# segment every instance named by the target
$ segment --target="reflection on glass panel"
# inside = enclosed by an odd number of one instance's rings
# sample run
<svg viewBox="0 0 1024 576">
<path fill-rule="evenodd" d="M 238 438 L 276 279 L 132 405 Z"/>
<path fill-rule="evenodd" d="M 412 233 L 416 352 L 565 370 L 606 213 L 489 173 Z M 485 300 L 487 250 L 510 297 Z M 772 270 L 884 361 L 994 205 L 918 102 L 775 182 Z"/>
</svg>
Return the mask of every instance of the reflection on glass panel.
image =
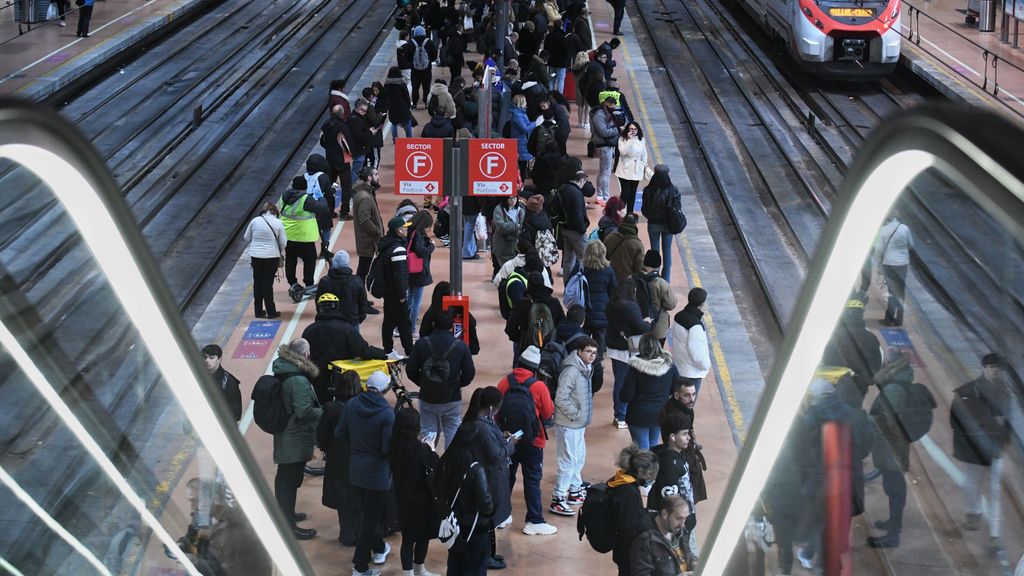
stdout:
<svg viewBox="0 0 1024 576">
<path fill-rule="evenodd" d="M 5 444 L 0 464 L 17 486 L 68 532 L 62 536 L 49 527 L 9 489 L 0 486 L 0 557 L 24 574 L 84 574 L 98 571 L 65 537 L 74 538 L 111 573 L 181 574 L 271 574 L 274 565 L 238 507 L 213 460 L 191 429 L 182 410 L 75 227 L 49 189 L 21 167 L 0 160 L 0 196 L 5 207 L 0 228 L 0 321 L 13 338 L 11 347 L 0 349 L 4 401 L 0 406 L 0 436 Z M 83 438 L 47 400 L 40 386 L 49 386 L 87 433 Z M 159 537 L 161 531 L 178 540 L 192 567 L 180 562 Z M 102 467 L 108 459 L 125 482 L 119 486 Z M 124 493 L 135 493 L 151 516 L 141 514 Z M 13 352 L 20 347 L 28 356 L 27 362 Z M 42 378 L 31 377 L 36 369 Z"/>
<path fill-rule="evenodd" d="M 733 556 L 734 568 L 760 574 L 1010 574 L 1024 550 L 1024 467 L 1019 344 L 1024 322 L 1024 251 L 1019 240 L 1003 230 L 992 217 L 934 169 L 920 175 L 906 189 L 877 235 L 871 258 L 865 262 L 805 395 L 747 529 Z"/>
</svg>

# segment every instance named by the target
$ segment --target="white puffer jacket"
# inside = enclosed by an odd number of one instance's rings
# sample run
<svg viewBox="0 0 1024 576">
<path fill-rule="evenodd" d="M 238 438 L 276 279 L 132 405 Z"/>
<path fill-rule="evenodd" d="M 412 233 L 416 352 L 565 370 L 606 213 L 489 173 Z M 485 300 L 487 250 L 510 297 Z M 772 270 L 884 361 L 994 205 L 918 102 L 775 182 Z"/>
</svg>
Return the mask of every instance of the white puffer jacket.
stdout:
<svg viewBox="0 0 1024 576">
<path fill-rule="evenodd" d="M 648 159 L 646 147 L 643 141 L 638 138 L 631 138 L 624 140 L 620 138 L 618 141 L 619 160 L 617 168 L 615 172 L 615 176 L 626 180 L 637 181 L 644 180 L 644 168 L 647 164 Z"/>
<path fill-rule="evenodd" d="M 251 258 L 276 258 L 284 254 L 287 241 L 283 224 L 278 217 L 269 212 L 257 216 L 251 220 L 244 234 L 244 239 L 248 244 L 248 252 Z"/>
</svg>

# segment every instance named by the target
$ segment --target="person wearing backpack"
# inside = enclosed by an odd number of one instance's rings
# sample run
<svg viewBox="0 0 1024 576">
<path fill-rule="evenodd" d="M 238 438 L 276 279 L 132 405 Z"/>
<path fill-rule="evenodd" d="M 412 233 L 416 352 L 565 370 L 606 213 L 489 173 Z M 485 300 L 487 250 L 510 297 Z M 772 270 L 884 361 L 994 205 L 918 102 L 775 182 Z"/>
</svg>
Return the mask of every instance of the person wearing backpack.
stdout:
<svg viewBox="0 0 1024 576">
<path fill-rule="evenodd" d="M 607 331 L 608 356 L 611 358 L 614 381 L 612 393 L 613 405 L 613 425 L 619 429 L 627 429 L 626 421 L 627 405 L 620 401 L 620 395 L 629 367 L 629 361 L 637 352 L 638 338 L 651 330 L 651 319 L 643 316 L 636 301 L 637 297 L 636 281 L 630 277 L 618 284 L 607 307 L 608 324 Z"/>
<path fill-rule="evenodd" d="M 659 468 L 658 457 L 650 451 L 639 448 L 635 443 L 620 451 L 617 462 L 619 468 L 613 477 L 607 481 L 609 503 L 610 523 L 614 535 L 613 560 L 617 566 L 619 576 L 628 576 L 632 575 L 631 556 L 632 544 L 642 531 L 649 527 L 650 517 L 643 503 L 641 486 L 650 486 L 657 476 Z"/>
<path fill-rule="evenodd" d="M 517 358 L 520 351 L 531 345 L 542 348 L 544 343 L 553 337 L 556 326 L 564 319 L 564 313 L 560 302 L 552 296 L 553 290 L 545 284 L 543 276 L 538 273 L 531 273 L 527 278 L 527 298 L 514 303 L 512 311 L 506 324 L 505 332 L 513 344 L 513 358 Z"/>
<path fill-rule="evenodd" d="M 637 215 L 633 213 L 624 217 L 619 225 L 617 230 L 606 234 L 603 241 L 607 249 L 607 257 L 615 273 L 616 280 L 620 283 L 625 279 L 641 271 L 646 250 L 638 236 Z"/>
<path fill-rule="evenodd" d="M 437 59 L 437 49 L 433 41 L 427 38 L 426 31 L 423 26 L 416 26 L 413 30 L 412 38 L 403 48 L 405 56 L 412 65 L 411 74 L 412 89 L 411 94 L 411 99 L 413 110 L 417 107 L 421 92 L 424 106 L 428 105 L 430 94 L 429 94 L 432 78 L 432 62 Z"/>
<path fill-rule="evenodd" d="M 607 353 L 607 329 L 608 323 L 607 310 L 611 297 L 617 286 L 615 274 L 606 256 L 607 251 L 603 242 L 589 242 L 584 253 L 583 270 L 587 280 L 591 304 L 586 310 L 586 317 L 583 327 L 584 333 L 593 338 L 598 344 L 598 354 L 594 364 L 594 372 L 592 382 L 595 395 L 603 386 L 603 361 Z"/>
<path fill-rule="evenodd" d="M 383 283 L 383 319 L 381 330 L 383 347 L 389 354 L 398 355 L 394 351 L 394 341 L 393 332 L 397 328 L 403 349 L 407 355 L 413 348 L 412 329 L 408 305 L 409 275 L 407 243 L 407 229 L 411 224 L 399 215 L 388 221 L 388 234 L 379 240 L 377 247 L 378 258 L 382 258 L 380 272 Z M 368 278 L 368 285 L 372 284 Z"/>
<path fill-rule="evenodd" d="M 585 195 L 583 189 L 588 179 L 586 172 L 580 171 L 575 174 L 573 180 L 560 186 L 555 193 L 559 203 L 559 208 L 565 219 L 559 230 L 562 241 L 563 254 L 561 267 L 565 279 L 575 270 L 578 263 L 582 260 L 587 242 L 586 237 L 590 222 L 587 213 Z"/>
<path fill-rule="evenodd" d="M 380 371 L 376 371 L 367 378 L 365 392 L 350 400 L 339 420 L 335 433 L 336 438 L 351 445 L 350 466 L 350 482 L 361 505 L 363 514 L 353 558 L 353 576 L 380 576 L 380 570 L 370 567 L 371 555 L 373 563 L 379 565 L 384 564 L 391 548 L 383 539 L 379 529 L 392 486 L 389 453 L 395 415 L 384 394 L 390 386 L 392 378 Z"/>
<path fill-rule="evenodd" d="M 520 430 L 524 431 L 524 438 L 516 444 L 515 450 L 511 457 L 511 467 L 509 471 L 510 490 L 514 487 L 518 467 L 523 467 L 524 496 L 527 508 L 525 522 L 522 532 L 528 535 L 549 535 L 557 533 L 557 528 L 545 522 L 541 499 L 541 483 L 543 472 L 543 459 L 547 436 L 543 423 L 554 415 L 554 405 L 546 384 L 538 376 L 537 372 L 541 358 L 541 352 L 533 345 L 523 351 L 515 369 L 498 383 L 497 388 L 503 395 L 502 408 L 498 420 L 504 431 L 514 433 Z"/>
<path fill-rule="evenodd" d="M 644 450 L 660 443 L 661 435 L 658 425 L 658 416 L 666 401 L 670 396 L 672 384 L 677 374 L 670 355 L 664 350 L 652 331 L 641 336 L 639 343 L 639 353 L 630 359 L 624 381 L 618 396 L 619 403 L 627 406 L 625 418 L 631 436 L 634 442 Z"/>
<path fill-rule="evenodd" d="M 670 328 L 671 316 L 670 311 L 677 307 L 677 300 L 671 288 L 666 280 L 659 276 L 658 270 L 662 263 L 661 255 L 656 250 L 648 250 L 645 254 L 641 273 L 635 276 L 638 294 L 637 299 L 643 314 L 652 318 L 652 326 L 651 333 L 664 345 Z"/>
<path fill-rule="evenodd" d="M 576 350 L 565 357 L 559 377 L 554 403 L 555 411 L 554 415 L 557 449 L 557 470 L 549 510 L 553 513 L 564 516 L 573 516 L 576 512 L 572 505 L 582 504 L 586 496 L 587 483 L 582 480 L 582 471 L 586 458 L 585 432 L 593 417 L 593 395 L 591 385 L 593 366 L 597 353 L 597 344 L 592 338 L 583 337 L 576 340 Z"/>
<path fill-rule="evenodd" d="M 608 96 L 590 110 L 591 141 L 599 158 L 599 173 L 597 181 L 597 188 L 598 202 L 603 204 L 610 196 L 610 183 L 614 159 L 613 156 L 618 142 L 620 131 L 614 116 L 614 109 L 616 105 L 616 98 Z"/>
<path fill-rule="evenodd" d="M 670 283 L 672 259 L 673 234 L 669 231 L 669 213 L 680 195 L 679 191 L 672 183 L 669 174 L 669 169 L 665 164 L 660 164 L 655 167 L 653 175 L 644 190 L 641 211 L 648 221 L 648 235 L 651 249 L 661 252 L 663 263 L 661 276 Z"/>
<path fill-rule="evenodd" d="M 425 564 L 430 540 L 437 538 L 439 520 L 436 509 L 432 481 L 440 460 L 428 438 L 421 435 L 420 414 L 415 408 L 405 407 L 398 412 L 395 419 L 389 452 L 389 456 L 401 518 L 402 542 L 400 552 L 403 576 L 440 576 L 427 570 Z"/>
<path fill-rule="evenodd" d="M 419 407 L 422 414 L 422 427 L 425 434 L 438 436 L 443 430 L 446 449 L 450 445 L 461 422 L 461 389 L 469 385 L 475 376 L 475 366 L 469 350 L 465 343 L 451 334 L 452 318 L 448 312 L 442 311 L 433 315 L 433 331 L 427 336 L 421 337 L 412 349 L 407 365 L 407 375 L 420 389 Z"/>
<path fill-rule="evenodd" d="M 303 481 L 306 464 L 313 456 L 317 425 L 322 415 L 311 381 L 318 376 L 319 370 L 310 359 L 310 345 L 305 339 L 299 338 L 279 348 L 272 367 L 273 373 L 281 382 L 280 399 L 288 416 L 284 429 L 273 435 L 273 459 L 277 467 L 274 485 L 275 496 L 283 514 L 290 523 L 296 539 L 305 540 L 315 537 L 318 532 L 314 529 L 299 528 L 296 523 L 305 519 L 306 515 L 295 512 L 297 492 Z"/>
<path fill-rule="evenodd" d="M 317 294 L 331 293 L 336 295 L 340 301 L 340 312 L 341 318 L 353 326 L 358 327 L 365 319 L 368 314 L 375 314 L 379 312 L 370 308 L 364 280 L 355 274 L 351 267 L 351 258 L 347 250 L 339 250 L 334 254 L 329 272 L 319 280 L 317 287 Z"/>
</svg>

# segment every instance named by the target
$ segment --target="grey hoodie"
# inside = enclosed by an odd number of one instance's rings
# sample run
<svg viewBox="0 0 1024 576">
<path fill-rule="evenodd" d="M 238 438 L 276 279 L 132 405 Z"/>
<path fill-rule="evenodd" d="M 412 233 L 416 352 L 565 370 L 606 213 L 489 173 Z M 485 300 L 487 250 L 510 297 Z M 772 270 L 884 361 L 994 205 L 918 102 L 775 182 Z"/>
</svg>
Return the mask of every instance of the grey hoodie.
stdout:
<svg viewBox="0 0 1024 576">
<path fill-rule="evenodd" d="M 593 368 L 584 364 L 578 353 L 574 352 L 568 355 L 563 362 L 563 368 L 558 380 L 558 385 L 554 401 L 555 407 L 554 421 L 556 425 L 575 429 L 584 428 L 591 422 L 593 406 L 591 381 Z"/>
</svg>

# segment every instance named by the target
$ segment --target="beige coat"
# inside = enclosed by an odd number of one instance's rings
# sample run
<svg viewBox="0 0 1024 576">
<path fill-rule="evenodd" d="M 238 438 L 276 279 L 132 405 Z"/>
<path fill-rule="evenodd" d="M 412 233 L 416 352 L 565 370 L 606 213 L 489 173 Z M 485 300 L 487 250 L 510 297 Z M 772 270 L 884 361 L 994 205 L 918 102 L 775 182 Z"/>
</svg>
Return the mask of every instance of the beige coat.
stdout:
<svg viewBox="0 0 1024 576">
<path fill-rule="evenodd" d="M 647 165 L 648 159 L 646 146 L 642 140 L 632 137 L 625 140 L 620 138 L 618 141 L 619 160 L 617 168 L 615 172 L 615 176 L 626 180 L 637 181 L 645 180 L 644 170 Z"/>
<path fill-rule="evenodd" d="M 668 283 L 659 275 L 647 282 L 654 306 L 661 311 L 656 321 L 652 327 L 651 333 L 659 339 L 666 339 L 670 328 L 671 316 L 670 311 L 674 309 L 678 304 L 677 299 Z"/>
</svg>

